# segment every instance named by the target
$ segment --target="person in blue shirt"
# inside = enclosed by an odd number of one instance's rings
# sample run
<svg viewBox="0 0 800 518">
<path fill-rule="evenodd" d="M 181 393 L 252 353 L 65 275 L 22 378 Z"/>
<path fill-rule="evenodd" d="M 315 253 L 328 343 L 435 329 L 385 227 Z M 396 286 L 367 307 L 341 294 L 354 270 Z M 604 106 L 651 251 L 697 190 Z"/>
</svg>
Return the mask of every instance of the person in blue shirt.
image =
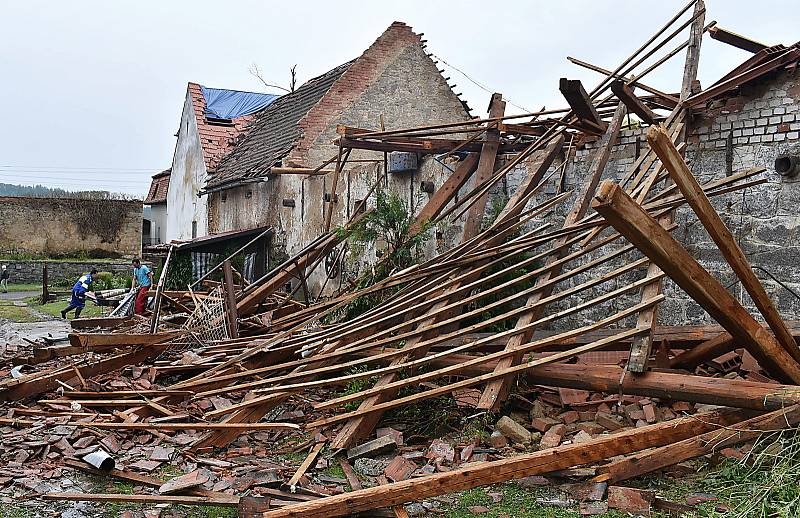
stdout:
<svg viewBox="0 0 800 518">
<path fill-rule="evenodd" d="M 61 311 L 62 318 L 66 319 L 68 311 L 69 312 L 75 309 L 74 318 L 79 318 L 81 312 L 85 306 L 86 294 L 94 280 L 93 278 L 97 273 L 97 269 L 92 269 L 90 273 L 85 274 L 79 278 L 73 287 L 71 293 L 71 300 L 68 307 Z"/>
<path fill-rule="evenodd" d="M 144 314 L 146 305 L 148 292 L 153 283 L 153 273 L 146 265 L 142 265 L 138 258 L 132 261 L 134 272 L 132 284 L 134 288 L 138 288 L 135 301 L 134 312 L 140 315 Z"/>
</svg>

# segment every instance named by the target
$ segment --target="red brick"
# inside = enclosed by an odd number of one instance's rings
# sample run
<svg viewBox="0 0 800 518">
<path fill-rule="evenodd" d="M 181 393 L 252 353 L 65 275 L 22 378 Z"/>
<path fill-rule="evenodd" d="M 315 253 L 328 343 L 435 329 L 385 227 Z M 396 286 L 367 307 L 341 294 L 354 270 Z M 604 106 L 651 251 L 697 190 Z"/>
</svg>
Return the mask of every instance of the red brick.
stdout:
<svg viewBox="0 0 800 518">
<path fill-rule="evenodd" d="M 557 417 L 565 424 L 570 424 L 579 421 L 579 415 L 577 411 L 572 410 L 561 414 Z"/>
<path fill-rule="evenodd" d="M 642 407 L 643 412 L 645 420 L 649 423 L 655 423 L 657 419 L 656 418 L 656 414 L 655 409 L 653 404 L 647 404 Z"/>
<path fill-rule="evenodd" d="M 655 499 L 655 491 L 649 490 L 643 490 L 620 486 L 612 486 L 608 488 L 608 502 L 609 508 L 614 509 L 633 514 L 640 514 L 647 516 L 651 516 L 651 505 Z"/>
<path fill-rule="evenodd" d="M 540 417 L 532 419 L 532 427 L 536 430 L 540 432 L 546 432 L 553 426 L 560 422 L 552 418 L 544 417 Z"/>
</svg>

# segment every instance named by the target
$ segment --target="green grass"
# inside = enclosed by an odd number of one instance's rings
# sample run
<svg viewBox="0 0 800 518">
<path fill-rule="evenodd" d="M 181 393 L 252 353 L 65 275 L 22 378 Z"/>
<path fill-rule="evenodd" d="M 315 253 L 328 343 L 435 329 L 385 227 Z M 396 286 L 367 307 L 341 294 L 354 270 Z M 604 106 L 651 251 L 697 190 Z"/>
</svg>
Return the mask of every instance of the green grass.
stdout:
<svg viewBox="0 0 800 518">
<path fill-rule="evenodd" d="M 443 513 L 437 515 L 449 518 L 473 518 L 477 516 L 485 518 L 497 518 L 503 516 L 519 518 L 575 518 L 578 514 L 578 506 L 565 508 L 543 505 L 536 502 L 538 498 L 548 499 L 557 496 L 558 492 L 546 487 L 533 489 L 525 489 L 513 482 L 483 488 L 477 488 L 459 493 L 457 501 L 453 504 L 440 507 Z M 601 518 L 623 518 L 630 515 L 612 510 L 601 515 L 595 515 Z M 489 508 L 489 512 L 475 515 L 468 508 L 478 506 Z M 492 499 L 486 492 L 499 493 L 503 496 L 499 503 L 494 503 Z"/>
<path fill-rule="evenodd" d="M 25 299 L 30 308 L 41 313 L 58 318 L 62 318 L 60 313 L 68 304 L 68 300 L 59 300 L 42 305 L 35 296 Z M 106 315 L 106 308 L 94 305 L 92 302 L 87 300 L 86 306 L 81 313 L 81 317 L 94 317 Z M 71 319 L 73 312 L 69 316 Z M 41 320 L 37 318 L 36 320 Z"/>
<path fill-rule="evenodd" d="M 30 311 L 29 307 L 17 306 L 10 304 L 2 304 L 0 307 L 0 319 L 4 319 L 19 323 L 24 323 L 35 322 L 40 320 L 39 316 Z"/>
<path fill-rule="evenodd" d="M 0 506 L 0 518 L 27 518 L 33 516 L 37 514 L 31 510 L 25 508 L 21 506 L 13 505 L 6 505 Z"/>
<path fill-rule="evenodd" d="M 32 291 L 39 291 L 40 293 L 42 287 L 41 283 L 18 283 L 20 284 L 10 282 L 8 285 L 8 291 L 11 293 L 17 292 Z"/>
</svg>

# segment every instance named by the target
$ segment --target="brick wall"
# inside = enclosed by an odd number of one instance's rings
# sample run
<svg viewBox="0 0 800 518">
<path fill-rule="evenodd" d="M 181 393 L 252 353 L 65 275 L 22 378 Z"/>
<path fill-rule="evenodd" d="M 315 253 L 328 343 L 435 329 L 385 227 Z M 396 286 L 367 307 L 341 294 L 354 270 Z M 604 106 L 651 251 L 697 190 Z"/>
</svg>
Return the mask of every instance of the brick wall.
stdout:
<svg viewBox="0 0 800 518">
<path fill-rule="evenodd" d="M 708 110 L 698 113 L 693 121 L 693 133 L 687 141 L 686 158 L 693 172 L 702 183 L 725 176 L 727 171 L 726 144 L 732 138 L 732 171 L 737 172 L 754 167 L 765 167 L 766 171 L 755 178 L 765 178 L 767 183 L 711 199 L 712 203 L 731 230 L 784 317 L 788 319 L 800 319 L 800 300 L 766 274 L 765 270 L 800 295 L 800 271 L 798 257 L 800 250 L 800 176 L 789 178 L 780 176 L 774 169 L 774 158 L 783 153 L 800 154 L 800 79 L 789 73 L 781 73 L 756 85 L 743 88 L 739 96 L 713 103 Z M 674 236 L 758 318 L 758 313 L 708 234 L 688 207 L 684 206 L 676 212 Z M 667 298 L 660 306 L 659 321 L 663 324 L 679 325 L 709 323 L 712 319 L 682 290 L 668 279 L 663 290 Z M 635 160 L 637 146 L 644 151 L 647 146 L 644 129 L 627 129 L 622 132 L 605 172 L 604 179 L 619 180 Z M 565 188 L 580 189 L 595 151 L 595 144 L 591 143 L 578 151 L 574 162 L 567 166 Z M 566 328 L 591 321 L 613 309 L 614 303 L 610 301 L 560 324 Z M 526 172 L 519 168 L 493 190 L 493 197 L 503 197 L 514 190 Z M 577 276 L 575 282 L 581 282 L 620 266 L 622 261 L 611 261 L 603 269 Z M 548 220 L 559 226 L 572 204 L 571 199 L 556 209 L 554 218 Z M 531 204 L 540 203 L 557 191 L 551 183 Z M 579 299 L 574 297 L 552 307 L 556 310 L 574 305 Z M 615 287 L 619 287 L 633 279 L 629 277 L 618 280 Z"/>
<path fill-rule="evenodd" d="M 23 253 L 50 256 L 73 257 L 89 253 L 101 257 L 131 257 L 139 255 L 141 248 L 142 220 L 142 201 L 104 200 L 85 200 L 57 198 L 0 197 L 0 253 Z"/>
</svg>

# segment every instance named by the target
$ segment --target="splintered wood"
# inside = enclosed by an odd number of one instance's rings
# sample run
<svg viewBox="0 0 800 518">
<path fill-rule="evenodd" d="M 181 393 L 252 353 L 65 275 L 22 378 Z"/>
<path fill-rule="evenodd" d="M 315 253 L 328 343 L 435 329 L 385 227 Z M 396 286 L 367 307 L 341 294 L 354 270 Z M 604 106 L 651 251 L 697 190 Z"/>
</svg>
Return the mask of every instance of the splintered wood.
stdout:
<svg viewBox="0 0 800 518">
<path fill-rule="evenodd" d="M 379 170 L 367 200 L 340 229 L 332 229 L 335 194 L 324 202 L 324 233 L 261 277 L 249 283 L 227 256 L 214 279 L 203 277 L 183 291 L 158 286 L 156 310 L 149 321 L 136 316 L 76 320 L 66 344 L 42 344 L 0 366 L 2 458 L 29 472 L 34 462 L 118 478 L 145 489 L 133 495 L 56 492 L 32 482 L 29 488 L 49 499 L 236 506 L 241 516 L 341 516 L 380 509 L 388 516 L 405 516 L 404 504 L 454 491 L 557 472 L 613 484 L 792 427 L 800 422 L 800 324 L 784 320 L 711 201 L 764 182 L 762 167 L 697 179 L 683 155 L 693 133 L 688 110 L 800 58 L 797 48 L 770 47 L 718 28 L 711 36 L 755 54 L 708 91 L 696 91 L 696 77 L 706 6 L 693 0 L 613 71 L 572 59 L 604 76 L 594 89 L 564 77 L 557 84 L 569 107 L 509 117 L 501 94 L 493 94 L 487 118 L 391 130 L 338 126 L 334 157 L 317 167 L 283 167 L 280 174 L 332 175 L 333 190 L 346 176 L 352 150 L 448 155 L 453 173 L 417 213 L 408 233 L 412 237 L 433 226 L 455 232 L 457 244 L 407 267 L 343 282 L 339 291 L 316 290 L 311 275 L 348 254 L 351 229 L 374 215 L 369 196 L 387 179 Z M 676 209 L 704 227 L 765 321 L 761 323 L 673 236 Z M 639 82 L 656 65 L 640 71 L 640 64 L 687 31 L 690 39 L 665 53 L 658 64 L 688 48 L 679 94 L 667 94 Z M 668 297 L 665 281 L 679 286 L 719 324 L 704 326 L 659 326 L 659 308 Z M 649 127 L 645 143 L 625 171 L 609 171 L 611 156 L 632 115 Z M 518 187 L 488 220 L 488 201 L 511 171 L 525 173 Z M 588 167 L 575 188 L 564 184 L 565 172 L 577 167 L 576 150 L 581 150 Z M 487 433 L 471 437 L 441 432 L 472 425 Z M 171 465 L 181 472 L 165 481 L 149 474 Z M 615 488 L 610 503 L 625 499 L 625 488 Z M 0 468 L 0 486 L 16 479 Z M 542 449 L 520 455 L 527 445 Z"/>
</svg>

